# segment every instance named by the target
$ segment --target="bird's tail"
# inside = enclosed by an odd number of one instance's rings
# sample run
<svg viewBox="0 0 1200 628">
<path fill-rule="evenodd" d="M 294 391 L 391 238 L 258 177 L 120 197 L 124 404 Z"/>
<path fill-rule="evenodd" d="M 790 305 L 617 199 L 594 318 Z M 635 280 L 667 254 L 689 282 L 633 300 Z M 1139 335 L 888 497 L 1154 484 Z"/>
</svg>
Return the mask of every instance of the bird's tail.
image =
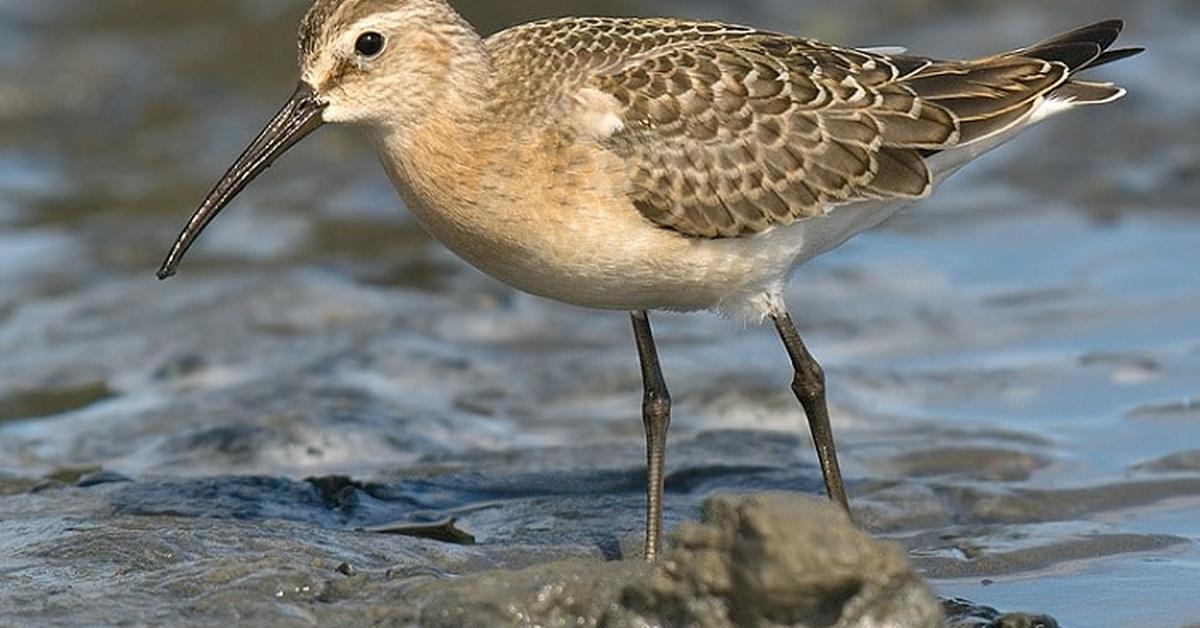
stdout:
<svg viewBox="0 0 1200 628">
<path fill-rule="evenodd" d="M 1070 70 L 1070 80 L 1046 96 L 1080 105 L 1109 103 L 1125 95 L 1125 89 L 1111 83 L 1086 81 L 1075 78 L 1079 73 L 1128 58 L 1144 52 L 1145 48 L 1135 47 L 1111 49 L 1125 26 L 1121 19 L 1110 19 L 1082 27 L 1050 38 L 1037 44 L 1015 51 L 1004 56 L 1024 57 L 1064 63 Z"/>
</svg>

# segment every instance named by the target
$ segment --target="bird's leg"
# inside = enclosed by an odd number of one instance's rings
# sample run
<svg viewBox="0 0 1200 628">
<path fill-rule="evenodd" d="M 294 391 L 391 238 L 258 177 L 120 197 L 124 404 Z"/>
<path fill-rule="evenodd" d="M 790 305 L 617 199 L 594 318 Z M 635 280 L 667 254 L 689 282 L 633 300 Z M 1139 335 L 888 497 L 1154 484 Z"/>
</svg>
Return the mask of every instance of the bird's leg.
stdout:
<svg viewBox="0 0 1200 628">
<path fill-rule="evenodd" d="M 648 561 L 654 561 L 661 549 L 662 519 L 666 438 L 670 421 L 671 399 L 663 377 L 648 315 L 645 311 L 631 313 L 644 385 L 643 418 L 647 443 L 648 471 L 646 529 L 644 557 Z"/>
<path fill-rule="evenodd" d="M 830 499 L 837 503 L 849 514 L 849 507 L 840 470 L 827 407 L 824 372 L 805 346 L 789 314 L 782 310 L 772 316 L 777 329 L 791 359 L 794 369 L 792 388 L 806 414 L 824 478 L 826 488 Z"/>
</svg>

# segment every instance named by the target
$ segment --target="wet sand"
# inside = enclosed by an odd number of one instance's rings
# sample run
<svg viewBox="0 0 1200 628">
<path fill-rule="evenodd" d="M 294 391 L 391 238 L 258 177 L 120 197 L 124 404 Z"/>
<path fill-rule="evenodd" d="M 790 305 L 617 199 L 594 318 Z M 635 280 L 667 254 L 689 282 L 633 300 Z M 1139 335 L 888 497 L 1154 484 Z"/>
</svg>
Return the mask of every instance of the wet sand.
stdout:
<svg viewBox="0 0 1200 628">
<path fill-rule="evenodd" d="M 1128 101 L 1054 121 L 964 172 L 929 202 L 800 270 L 789 296 L 806 339 L 829 371 L 834 420 L 857 517 L 874 536 L 905 548 L 912 570 L 891 546 L 861 540 L 817 506 L 779 493 L 818 496 L 821 489 L 781 348 L 771 333 L 704 316 L 663 317 L 657 327 L 677 409 L 668 456 L 667 526 L 678 531 L 671 561 L 656 571 L 639 564 L 643 459 L 637 370 L 625 316 L 571 309 L 510 292 L 464 266 L 419 233 L 355 133 L 330 131 L 285 160 L 215 226 L 177 280 L 160 285 L 152 272 L 188 210 L 287 90 L 294 74 L 290 36 L 303 2 L 105 3 L 61 0 L 0 8 L 0 296 L 0 625 L 293 625 L 343 623 L 494 625 L 566 621 L 609 626 L 698 621 L 683 610 L 743 625 L 800 622 L 803 610 L 753 595 L 818 600 L 806 608 L 909 612 L 919 626 L 937 595 L 958 626 L 1032 626 L 1040 613 L 1065 626 L 1180 626 L 1200 620 L 1200 606 L 1185 592 L 1200 580 L 1200 388 L 1200 132 L 1195 127 L 1195 83 L 1197 9 L 1183 2 L 1115 3 L 898 5 L 868 20 L 856 2 L 837 10 L 781 4 L 522 7 L 521 12 L 698 13 L 863 44 L 905 44 L 943 54 L 986 53 L 1113 13 L 1130 19 L 1127 42 L 1152 46 L 1152 53 L 1103 74 L 1132 88 Z M 855 585 L 804 581 L 831 559 L 824 548 L 842 548 Z M 492 7 L 470 7 L 491 26 L 519 17 Z M 48 81 L 23 71 L 34 59 L 55 71 Z M 748 565 L 779 569 L 771 578 L 737 570 Z M 728 583 L 714 590 L 696 585 L 707 577 Z M 733 560 L 748 551 L 773 560 Z"/>
</svg>

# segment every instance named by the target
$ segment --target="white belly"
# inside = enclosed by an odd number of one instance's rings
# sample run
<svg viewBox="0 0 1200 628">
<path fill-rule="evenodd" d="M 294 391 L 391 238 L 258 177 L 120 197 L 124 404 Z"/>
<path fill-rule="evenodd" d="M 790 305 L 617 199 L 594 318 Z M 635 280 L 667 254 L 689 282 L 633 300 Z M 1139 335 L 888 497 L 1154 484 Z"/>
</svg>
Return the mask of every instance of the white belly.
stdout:
<svg viewBox="0 0 1200 628">
<path fill-rule="evenodd" d="M 687 237 L 649 223 L 631 206 L 615 211 L 611 206 L 593 211 L 581 207 L 575 219 L 554 223 L 553 228 L 532 224 L 520 226 L 523 236 L 479 246 L 478 239 L 465 237 L 449 224 L 419 209 L 413 210 L 431 232 L 464 259 L 487 274 L 522 291 L 582 307 L 618 310 L 720 311 L 735 318 L 756 322 L 766 317 L 795 266 L 839 246 L 858 232 L 874 227 L 902 208 L 907 203 L 874 201 L 841 207 L 826 215 L 749 237 L 729 239 L 704 239 Z"/>
</svg>

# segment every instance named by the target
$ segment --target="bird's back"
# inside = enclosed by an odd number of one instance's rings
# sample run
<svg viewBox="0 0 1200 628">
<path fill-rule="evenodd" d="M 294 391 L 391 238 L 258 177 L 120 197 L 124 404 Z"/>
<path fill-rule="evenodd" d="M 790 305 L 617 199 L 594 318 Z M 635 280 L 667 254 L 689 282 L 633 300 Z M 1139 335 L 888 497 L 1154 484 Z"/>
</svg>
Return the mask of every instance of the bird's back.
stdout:
<svg viewBox="0 0 1200 628">
<path fill-rule="evenodd" d="M 926 196 L 943 173 L 931 168 L 929 158 L 945 151 L 972 158 L 1007 132 L 1030 122 L 1049 98 L 1075 105 L 1114 100 L 1124 92 L 1111 84 L 1082 82 L 1071 77 L 1076 72 L 1132 54 L 1131 50 L 1106 52 L 1122 29 L 1119 21 L 1100 22 L 1023 49 L 970 61 L 949 61 L 849 48 L 728 24 L 661 19 L 573 18 L 529 23 L 503 32 L 486 41 L 500 82 L 500 113 L 544 124 L 571 125 L 622 158 L 630 169 L 631 200 L 646 219 L 691 237 L 714 238 L 743 237 L 825 214 L 838 206 L 883 199 L 909 200 Z"/>
<path fill-rule="evenodd" d="M 689 44 L 710 45 L 756 34 L 755 29 L 714 22 L 695 22 L 664 18 L 620 18 L 582 17 L 545 20 L 515 26 L 489 37 L 485 43 L 501 82 L 500 89 L 514 100 L 520 99 L 525 111 L 555 106 L 559 99 L 578 89 L 596 76 L 617 71 L 680 46 Z"/>
</svg>

